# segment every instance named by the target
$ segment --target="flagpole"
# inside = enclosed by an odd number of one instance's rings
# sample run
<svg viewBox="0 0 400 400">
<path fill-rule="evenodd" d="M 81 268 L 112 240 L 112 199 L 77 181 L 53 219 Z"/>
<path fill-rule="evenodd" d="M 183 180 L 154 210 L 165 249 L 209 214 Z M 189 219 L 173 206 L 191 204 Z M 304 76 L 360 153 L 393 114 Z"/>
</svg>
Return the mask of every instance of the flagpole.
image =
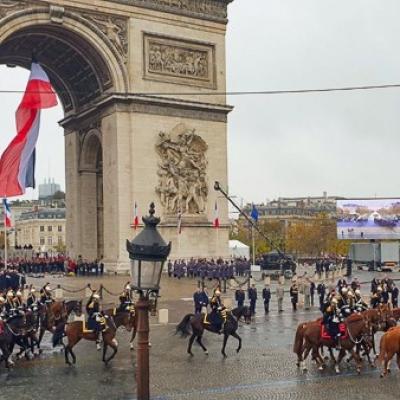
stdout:
<svg viewBox="0 0 400 400">
<path fill-rule="evenodd" d="M 252 265 L 255 265 L 255 240 L 254 231 L 254 227 L 253 225 L 251 229 L 252 243 Z"/>
<path fill-rule="evenodd" d="M 8 255 L 7 252 L 7 216 L 6 214 L 7 212 L 4 205 L 3 209 L 4 215 L 4 259 L 5 271 L 7 268 Z M 5 197 L 3 201 L 7 202 Z"/>
</svg>

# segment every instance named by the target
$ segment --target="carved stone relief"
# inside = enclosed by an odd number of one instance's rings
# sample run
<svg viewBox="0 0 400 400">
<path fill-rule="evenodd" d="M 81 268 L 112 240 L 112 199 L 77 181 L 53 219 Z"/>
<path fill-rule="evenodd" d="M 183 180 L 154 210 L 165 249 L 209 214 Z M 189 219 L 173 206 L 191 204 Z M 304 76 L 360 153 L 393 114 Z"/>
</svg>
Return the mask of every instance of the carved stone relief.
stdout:
<svg viewBox="0 0 400 400">
<path fill-rule="evenodd" d="M 0 0 L 0 19 L 3 18 L 9 14 L 13 12 L 24 8 L 26 5 L 25 1 L 13 0 Z"/>
<path fill-rule="evenodd" d="M 225 22 L 227 17 L 227 5 L 233 0 L 113 0 L 111 1 L 127 4 L 164 11 L 173 12 L 185 15 L 194 15 L 203 18 Z"/>
<path fill-rule="evenodd" d="M 195 42 L 174 39 L 147 34 L 144 34 L 144 77 L 148 79 L 158 80 L 180 84 L 184 84 L 214 88 L 215 84 L 214 69 L 214 46 Z"/>
<path fill-rule="evenodd" d="M 83 16 L 98 27 L 110 41 L 113 45 L 119 54 L 127 61 L 128 47 L 128 29 L 127 20 L 123 18 L 119 18 L 110 16 L 89 14 L 84 14 Z"/>
<path fill-rule="evenodd" d="M 208 190 L 206 175 L 207 164 L 206 153 L 208 147 L 206 143 L 200 136 L 196 134 L 194 129 L 189 129 L 183 124 L 179 124 L 170 133 L 162 132 L 159 133 L 159 139 L 156 145 L 156 150 L 161 159 L 158 170 L 159 183 L 156 189 L 166 213 L 176 215 L 180 212 L 183 214 L 201 214 L 205 212 Z"/>
</svg>

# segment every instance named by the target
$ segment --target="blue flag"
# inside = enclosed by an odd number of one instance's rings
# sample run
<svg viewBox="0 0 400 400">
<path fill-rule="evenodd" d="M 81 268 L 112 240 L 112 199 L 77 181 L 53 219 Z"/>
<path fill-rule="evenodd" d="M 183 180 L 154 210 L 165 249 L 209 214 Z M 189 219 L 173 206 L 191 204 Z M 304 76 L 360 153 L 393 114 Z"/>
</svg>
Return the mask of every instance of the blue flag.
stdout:
<svg viewBox="0 0 400 400">
<path fill-rule="evenodd" d="M 257 222 L 259 217 L 259 214 L 257 209 L 253 203 L 252 207 L 251 216 L 253 220 Z"/>
</svg>

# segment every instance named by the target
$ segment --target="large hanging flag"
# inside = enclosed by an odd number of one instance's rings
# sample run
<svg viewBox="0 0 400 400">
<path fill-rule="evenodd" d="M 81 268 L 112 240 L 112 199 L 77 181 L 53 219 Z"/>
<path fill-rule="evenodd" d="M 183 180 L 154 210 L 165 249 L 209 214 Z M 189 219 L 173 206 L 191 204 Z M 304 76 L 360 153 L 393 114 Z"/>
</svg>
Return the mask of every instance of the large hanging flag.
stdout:
<svg viewBox="0 0 400 400">
<path fill-rule="evenodd" d="M 35 170 L 35 148 L 39 133 L 41 109 L 53 107 L 57 105 L 57 99 L 54 90 L 46 73 L 38 63 L 32 61 L 31 72 L 23 98 L 16 112 L 16 120 L 17 134 L 2 155 L 0 161 L 0 197 L 9 197 L 24 194 L 27 187 L 35 188 L 34 168 Z"/>
<path fill-rule="evenodd" d="M 138 209 L 138 207 L 136 202 L 135 200 L 134 207 L 134 218 L 133 225 L 135 230 L 136 230 L 139 224 Z"/>
<path fill-rule="evenodd" d="M 217 201 L 215 201 L 214 213 L 213 226 L 215 228 L 219 228 L 220 226 L 219 216 L 218 209 Z"/>
<path fill-rule="evenodd" d="M 11 214 L 11 209 L 7 199 L 5 198 L 3 199 L 4 213 L 4 223 L 6 228 L 10 228 L 12 227 Z"/>
</svg>

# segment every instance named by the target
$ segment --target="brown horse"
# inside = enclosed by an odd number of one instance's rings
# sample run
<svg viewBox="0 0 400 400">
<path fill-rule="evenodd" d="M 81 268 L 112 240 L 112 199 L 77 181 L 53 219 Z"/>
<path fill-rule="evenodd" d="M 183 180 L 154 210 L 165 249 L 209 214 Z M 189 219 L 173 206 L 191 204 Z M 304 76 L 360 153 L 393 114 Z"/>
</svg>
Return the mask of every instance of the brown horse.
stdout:
<svg viewBox="0 0 400 400">
<path fill-rule="evenodd" d="M 46 305 L 41 305 L 39 309 L 39 317 L 40 325 L 38 345 L 39 348 L 44 335 L 45 331 L 50 331 L 48 332 L 54 333 L 55 329 L 57 326 L 66 322 L 68 317 L 73 310 L 77 315 L 80 315 L 82 311 L 82 301 L 71 300 L 67 302 L 64 301 L 60 302 L 54 302 L 50 304 Z"/>
<path fill-rule="evenodd" d="M 298 355 L 298 365 L 302 367 L 311 350 L 313 359 L 315 359 L 321 370 L 324 366 L 324 361 L 319 353 L 319 349 L 324 346 L 331 350 L 336 347 L 334 340 L 321 338 L 321 321 L 313 321 L 298 327 L 293 351 Z M 361 358 L 354 349 L 356 345 L 362 342 L 366 336 L 370 335 L 371 329 L 369 320 L 360 314 L 353 314 L 346 319 L 345 323 L 346 327 L 347 337 L 340 340 L 341 347 L 337 361 L 335 361 L 335 371 L 340 374 L 340 362 L 348 351 L 357 363 L 357 372 L 361 372 Z M 302 346 L 304 349 L 304 354 L 299 353 Z"/>
<path fill-rule="evenodd" d="M 137 320 L 135 310 L 125 311 L 119 311 L 115 309 L 108 309 L 103 312 L 104 315 L 112 316 L 114 317 L 114 321 L 117 328 L 117 330 L 120 326 L 124 326 L 124 324 L 120 321 L 122 321 L 121 316 L 124 316 L 126 312 L 127 313 L 129 314 L 129 319 L 130 323 L 129 327 L 126 328 L 128 332 L 132 331 L 132 333 L 130 341 L 130 349 L 133 350 L 133 342 L 135 338 L 137 331 Z"/>
<path fill-rule="evenodd" d="M 195 338 L 207 356 L 208 355 L 208 351 L 202 342 L 202 336 L 205 330 L 214 333 L 219 333 L 213 325 L 204 322 L 205 314 L 187 314 L 176 328 L 176 333 L 180 332 L 184 336 L 190 335 L 189 326 L 193 329 L 190 337 L 187 351 L 193 357 L 192 346 Z M 234 308 L 231 312 L 227 312 L 226 322 L 224 323 L 223 332 L 224 338 L 221 352 L 224 357 L 227 357 L 225 350 L 229 336 L 233 336 L 239 341 L 239 345 L 236 350 L 237 354 L 241 348 L 241 337 L 236 332 L 238 328 L 238 322 L 243 316 L 248 325 L 251 321 L 251 314 L 249 308 L 246 306 Z M 207 318 L 209 321 L 209 314 Z"/>
<path fill-rule="evenodd" d="M 400 370 L 400 327 L 395 327 L 388 330 L 382 337 L 380 341 L 380 353 L 378 359 L 380 363 L 384 362 L 384 368 L 380 376 L 383 377 L 389 372 L 390 372 L 390 368 L 387 367 L 389 363 L 395 354 L 397 355 L 397 363 Z"/>
<path fill-rule="evenodd" d="M 97 341 L 97 334 L 93 331 L 88 331 L 84 330 L 83 321 L 75 321 L 65 325 L 65 336 L 67 336 L 68 342 L 65 348 L 65 362 L 70 365 L 69 354 L 72 356 L 73 365 L 76 363 L 76 357 L 72 349 L 81 339 L 92 341 Z M 118 349 L 118 343 L 115 338 L 117 329 L 114 318 L 110 316 L 106 316 L 106 328 L 102 331 L 103 345 L 103 354 L 102 361 L 106 364 L 114 358 Z M 120 326 L 124 326 L 127 330 L 131 328 L 132 322 L 129 313 L 122 313 L 118 317 Z M 106 358 L 106 353 L 109 345 L 114 350 L 110 357 Z"/>
</svg>

